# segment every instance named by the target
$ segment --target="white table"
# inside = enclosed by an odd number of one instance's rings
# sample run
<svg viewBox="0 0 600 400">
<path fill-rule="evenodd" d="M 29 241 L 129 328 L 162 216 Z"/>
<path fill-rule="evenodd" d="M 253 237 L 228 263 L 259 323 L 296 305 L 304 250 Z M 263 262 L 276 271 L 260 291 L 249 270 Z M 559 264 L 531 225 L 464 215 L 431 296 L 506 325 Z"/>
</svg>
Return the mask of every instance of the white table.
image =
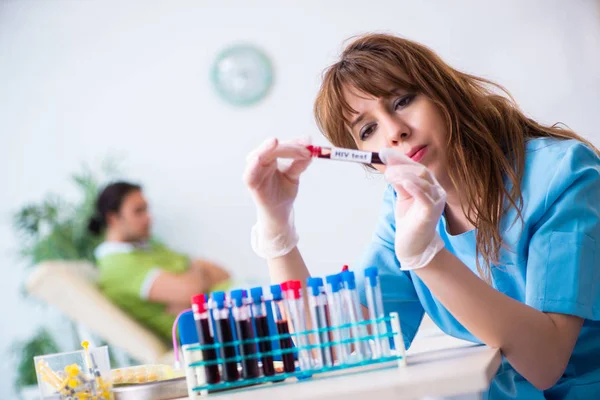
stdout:
<svg viewBox="0 0 600 400">
<path fill-rule="evenodd" d="M 500 350 L 479 346 L 444 335 L 429 335 L 425 335 L 416 339 L 408 353 L 408 365 L 398 369 L 396 362 L 385 368 L 376 369 L 370 368 L 347 371 L 342 375 L 334 373 L 313 378 L 305 381 L 259 386 L 242 390 L 211 394 L 208 399 L 256 400 L 335 399 L 343 400 L 360 399 L 380 400 L 391 399 L 436 399 L 446 397 L 465 399 L 473 399 L 480 398 L 480 393 L 487 389 L 501 363 Z"/>
</svg>

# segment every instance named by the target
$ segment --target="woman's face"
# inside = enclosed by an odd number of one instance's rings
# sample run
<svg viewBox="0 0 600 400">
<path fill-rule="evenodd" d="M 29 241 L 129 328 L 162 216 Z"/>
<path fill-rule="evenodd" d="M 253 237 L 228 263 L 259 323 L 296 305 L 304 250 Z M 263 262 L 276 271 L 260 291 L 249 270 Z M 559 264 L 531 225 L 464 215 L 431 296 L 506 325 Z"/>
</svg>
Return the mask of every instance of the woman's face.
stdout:
<svg viewBox="0 0 600 400">
<path fill-rule="evenodd" d="M 432 171 L 440 183 L 447 180 L 447 131 L 444 119 L 439 109 L 429 98 L 422 94 L 412 93 L 402 89 L 398 89 L 395 96 L 388 98 L 376 98 L 370 95 L 352 90 L 344 90 L 344 96 L 348 103 L 357 113 L 349 115 L 352 136 L 359 150 L 377 152 L 385 148 L 391 148 L 403 153 L 415 161 L 420 163 Z M 385 165 L 373 165 L 381 172 L 385 172 Z"/>
</svg>

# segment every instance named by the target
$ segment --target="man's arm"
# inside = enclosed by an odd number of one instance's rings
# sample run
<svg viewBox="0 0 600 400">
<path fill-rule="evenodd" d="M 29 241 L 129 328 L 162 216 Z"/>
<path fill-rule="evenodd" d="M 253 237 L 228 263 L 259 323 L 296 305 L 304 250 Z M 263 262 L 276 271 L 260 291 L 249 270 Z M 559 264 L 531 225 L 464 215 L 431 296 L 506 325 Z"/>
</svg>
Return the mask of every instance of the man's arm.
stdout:
<svg viewBox="0 0 600 400">
<path fill-rule="evenodd" d="M 152 284 L 148 293 L 148 300 L 153 302 L 162 303 L 167 305 L 176 304 L 189 304 L 192 296 L 196 294 L 205 292 L 210 286 L 210 282 L 202 271 L 190 268 L 184 273 L 178 274 L 162 270 L 158 273 Z"/>
<path fill-rule="evenodd" d="M 148 300 L 153 302 L 162 303 L 167 305 L 167 310 L 180 310 L 189 307 L 191 297 L 196 294 L 208 292 L 214 285 L 223 281 L 229 279 L 229 273 L 219 266 L 214 263 L 204 260 L 194 260 L 186 272 L 178 274 L 162 270 L 159 272 L 151 286 L 148 295 Z"/>
<path fill-rule="evenodd" d="M 211 286 L 226 281 L 230 279 L 230 273 L 219 265 L 211 261 L 204 259 L 195 259 L 191 264 L 190 269 L 195 269 L 202 273 L 206 275 L 207 279 L 211 282 Z"/>
</svg>

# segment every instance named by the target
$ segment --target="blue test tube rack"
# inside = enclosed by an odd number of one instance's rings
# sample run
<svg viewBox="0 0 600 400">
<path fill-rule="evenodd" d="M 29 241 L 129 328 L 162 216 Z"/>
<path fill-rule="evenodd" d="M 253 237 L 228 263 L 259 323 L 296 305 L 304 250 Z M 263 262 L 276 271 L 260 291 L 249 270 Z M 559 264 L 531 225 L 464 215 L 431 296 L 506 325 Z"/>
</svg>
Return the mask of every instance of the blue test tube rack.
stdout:
<svg viewBox="0 0 600 400">
<path fill-rule="evenodd" d="M 334 330 L 348 329 L 354 326 L 369 326 L 375 324 L 388 327 L 386 332 L 365 335 L 360 337 L 351 337 L 340 342 L 333 341 L 317 344 L 310 344 L 303 346 L 297 346 L 290 349 L 277 349 L 267 353 L 259 353 L 251 354 L 248 358 L 261 358 L 267 356 L 277 357 L 289 353 L 297 353 L 303 350 L 311 352 L 316 349 L 350 343 L 351 344 L 372 340 L 393 340 L 395 350 L 390 356 L 365 359 L 352 363 L 339 364 L 337 361 L 333 366 L 325 366 L 308 370 L 297 370 L 291 373 L 277 373 L 272 376 L 262 376 L 250 379 L 241 379 L 231 382 L 222 381 L 215 384 L 207 384 L 205 376 L 204 367 L 211 365 L 222 365 L 227 362 L 235 362 L 240 363 L 246 358 L 240 355 L 232 358 L 218 358 L 214 360 L 204 361 L 202 357 L 202 350 L 217 349 L 217 354 L 222 354 L 219 350 L 223 346 L 233 346 L 238 347 L 249 342 L 241 340 L 236 340 L 226 343 L 217 343 L 210 345 L 201 345 L 197 344 L 183 346 L 182 349 L 188 389 L 189 400 L 200 400 L 201 396 L 207 396 L 211 392 L 233 389 L 241 389 L 245 387 L 268 383 L 276 384 L 285 380 L 289 382 L 290 378 L 297 380 L 328 372 L 350 370 L 365 366 L 382 364 L 396 362 L 399 368 L 406 366 L 406 356 L 404 343 L 401 331 L 399 318 L 397 313 L 391 313 L 387 316 L 374 320 L 365 320 L 355 323 L 348 323 L 337 326 L 330 326 L 314 330 L 309 330 L 282 335 L 272 335 L 261 338 L 255 337 L 250 342 L 255 343 L 258 350 L 260 341 L 278 341 L 285 338 L 291 338 L 297 345 L 299 336 L 308 336 L 309 340 L 314 335 L 318 335 L 324 332 L 328 333 Z"/>
</svg>

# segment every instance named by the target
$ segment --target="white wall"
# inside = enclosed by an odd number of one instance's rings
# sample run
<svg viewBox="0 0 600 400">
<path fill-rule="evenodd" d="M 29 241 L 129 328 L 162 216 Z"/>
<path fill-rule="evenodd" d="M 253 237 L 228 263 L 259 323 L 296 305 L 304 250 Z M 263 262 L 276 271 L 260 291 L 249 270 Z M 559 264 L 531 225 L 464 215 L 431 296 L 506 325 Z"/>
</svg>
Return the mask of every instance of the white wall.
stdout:
<svg viewBox="0 0 600 400">
<path fill-rule="evenodd" d="M 312 103 L 319 84 L 320 73 L 338 55 L 343 41 L 352 35 L 373 30 L 394 32 L 430 45 L 455 67 L 499 81 L 507 87 L 527 113 L 545 122 L 561 121 L 600 145 L 600 15 L 598 2 L 549 0 L 455 1 L 309 1 L 287 2 L 262 0 L 253 2 L 184 0 L 176 1 L 0 1 L 0 266 L 3 277 L 0 281 L 0 352 L 6 351 L 14 338 L 26 337 L 35 329 L 34 319 L 55 320 L 57 315 L 35 311 L 18 297 L 18 286 L 24 275 L 10 253 L 16 244 L 9 226 L 9 214 L 25 202 L 37 199 L 48 191 L 72 191 L 66 177 L 85 160 L 95 166 L 108 153 L 124 154 L 127 176 L 143 182 L 155 213 L 155 231 L 177 249 L 218 259 L 241 276 L 265 276 L 264 264 L 250 250 L 248 231 L 254 219 L 253 207 L 241 180 L 246 154 L 269 135 L 285 138 L 309 134 L 321 141 L 312 117 Z M 383 186 L 379 178 L 367 175 L 360 167 L 317 161 L 304 177 L 296 209 L 303 253 L 311 269 L 318 275 L 334 271 L 356 259 L 372 233 Z M 276 69 L 276 84 L 268 99 L 253 108 L 236 109 L 220 101 L 211 88 L 208 75 L 212 59 L 224 46 L 241 41 L 252 42 L 270 54 Z M 9 399 L 13 364 L 0 357 L 0 398 Z"/>
</svg>

